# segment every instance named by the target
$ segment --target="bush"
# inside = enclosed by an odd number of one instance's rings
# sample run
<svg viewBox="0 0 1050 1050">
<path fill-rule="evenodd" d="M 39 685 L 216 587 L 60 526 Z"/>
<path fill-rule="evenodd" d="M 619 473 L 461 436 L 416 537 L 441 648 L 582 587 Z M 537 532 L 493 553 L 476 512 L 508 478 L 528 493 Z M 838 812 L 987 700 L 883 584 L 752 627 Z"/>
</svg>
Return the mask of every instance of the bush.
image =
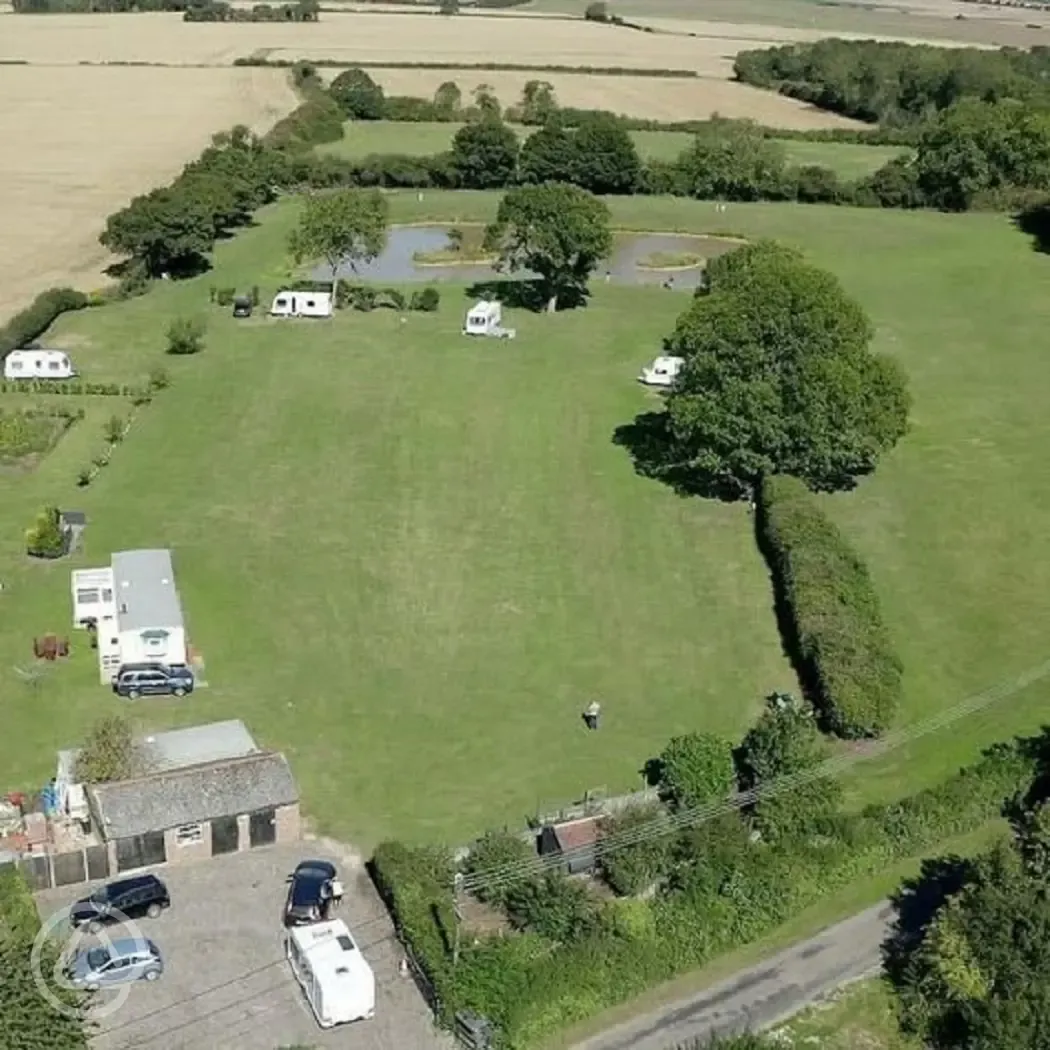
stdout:
<svg viewBox="0 0 1050 1050">
<path fill-rule="evenodd" d="M 196 354 L 203 349 L 203 339 L 206 329 L 206 325 L 202 318 L 193 318 L 181 317 L 173 320 L 167 331 L 167 354 L 180 356 Z"/>
<path fill-rule="evenodd" d="M 62 556 L 66 550 L 66 539 L 61 526 L 61 518 L 59 509 L 55 507 L 45 507 L 38 516 L 35 523 L 26 533 L 26 551 L 29 556 L 46 559 L 54 559 Z"/>
<path fill-rule="evenodd" d="M 601 0 L 596 0 L 586 7 L 584 15 L 584 19 L 599 22 L 607 22 L 609 17 L 607 4 Z"/>
<path fill-rule="evenodd" d="M 584 885 L 560 873 L 549 872 L 541 877 L 534 877 L 517 882 L 505 892 L 504 900 L 507 911 L 517 927 L 535 932 L 554 941 L 565 943 L 581 939 L 596 928 L 598 920 L 597 902 Z"/>
<path fill-rule="evenodd" d="M 134 740 L 130 723 L 124 718 L 117 716 L 108 716 L 98 721 L 91 729 L 77 756 L 76 763 L 76 780 L 91 784 L 98 784 L 126 780 L 143 771 L 142 757 Z"/>
<path fill-rule="evenodd" d="M 346 70 L 334 79 L 328 90 L 329 94 L 345 116 L 357 120 L 379 120 L 384 118 L 384 91 L 365 70 L 356 67 Z"/>
<path fill-rule="evenodd" d="M 735 774 L 731 747 L 727 742 L 711 734 L 696 732 L 673 738 L 658 758 L 662 788 L 679 806 L 695 806 L 714 799 L 725 799 L 732 793 L 735 783 Z"/>
<path fill-rule="evenodd" d="M 215 290 L 214 301 L 218 306 L 231 306 L 236 296 L 236 289 L 233 287 L 226 287 Z"/>
<path fill-rule="evenodd" d="M 602 837 L 614 839 L 618 836 L 624 836 L 618 841 L 630 841 L 630 844 L 611 851 L 601 857 L 601 874 L 611 888 L 621 895 L 630 896 L 645 892 L 669 874 L 674 864 L 674 835 L 664 807 L 656 805 L 641 805 L 631 807 L 616 815 L 603 819 L 601 823 Z"/>
<path fill-rule="evenodd" d="M 509 892 L 530 878 L 529 867 L 537 864 L 538 859 L 535 847 L 524 841 L 522 837 L 505 831 L 494 831 L 486 834 L 471 848 L 464 866 L 464 873 L 475 878 L 473 893 L 482 901 L 501 905 L 505 903 Z M 493 879 L 491 873 L 504 871 L 500 877 Z M 511 868 L 515 874 L 506 874 Z"/>
<path fill-rule="evenodd" d="M 803 679 L 829 730 L 846 739 L 878 735 L 892 723 L 901 697 L 901 667 L 882 617 L 878 598 L 866 567 L 802 482 L 784 475 L 765 478 L 759 490 L 759 525 L 762 544 L 791 632 L 785 643 L 796 658 Z"/>
<path fill-rule="evenodd" d="M 428 312 L 436 312 L 440 303 L 440 293 L 436 288 L 429 286 L 413 292 L 410 300 L 409 309 L 413 311 Z"/>
<path fill-rule="evenodd" d="M 159 390 L 167 388 L 170 384 L 170 376 L 166 369 L 160 367 L 156 367 L 150 370 L 148 385 L 149 389 L 154 390 Z"/>
<path fill-rule="evenodd" d="M 88 305 L 88 297 L 72 288 L 53 288 L 38 295 L 31 305 L 13 316 L 0 330 L 0 360 L 4 359 L 10 351 L 20 348 L 43 334 L 62 313 L 82 309 Z"/>
<path fill-rule="evenodd" d="M 107 443 L 112 444 L 118 444 L 124 439 L 126 424 L 124 420 L 117 416 L 112 416 L 107 422 L 104 427 L 104 437 Z"/>
</svg>

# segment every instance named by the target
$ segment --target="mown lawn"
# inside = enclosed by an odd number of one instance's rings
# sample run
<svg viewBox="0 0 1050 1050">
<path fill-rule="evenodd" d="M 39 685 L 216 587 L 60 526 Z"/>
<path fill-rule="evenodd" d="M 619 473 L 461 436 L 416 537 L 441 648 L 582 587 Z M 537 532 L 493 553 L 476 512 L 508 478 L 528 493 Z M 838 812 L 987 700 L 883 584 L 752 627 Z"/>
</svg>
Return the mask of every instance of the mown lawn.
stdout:
<svg viewBox="0 0 1050 1050">
<path fill-rule="evenodd" d="M 448 149 L 459 124 L 374 121 L 362 121 L 345 124 L 343 140 L 320 147 L 321 152 L 359 159 L 371 154 L 398 153 L 419 156 L 431 155 Z M 902 151 L 898 147 L 782 140 L 790 164 L 821 165 L 833 169 L 843 178 L 856 179 L 870 174 Z M 690 145 L 693 136 L 684 132 L 636 131 L 631 133 L 640 154 L 647 159 L 672 160 Z M 533 132 L 533 128 L 515 127 L 519 137 L 523 139 Z"/>
<path fill-rule="evenodd" d="M 194 642 L 204 653 L 212 686 L 186 701 L 140 703 L 135 713 L 151 725 L 242 716 L 265 744 L 288 751 L 301 781 L 307 810 L 322 827 L 367 846 L 385 835 L 457 839 L 597 787 L 633 788 L 641 764 L 673 734 L 697 727 L 736 736 L 756 713 L 763 692 L 791 683 L 775 634 L 766 577 L 744 508 L 682 499 L 634 475 L 625 453 L 610 442 L 613 428 L 653 402 L 632 381 L 687 301 L 669 293 L 597 285 L 591 307 L 552 318 L 511 315 L 520 337 L 513 344 L 477 345 L 460 337 L 463 289 L 448 285 L 438 316 L 345 315 L 330 323 L 237 322 L 208 304 L 208 285 L 260 285 L 270 295 L 288 272 L 282 246 L 297 205 L 287 201 L 260 217 L 260 225 L 218 248 L 215 272 L 193 282 L 164 284 L 143 299 L 62 318 L 47 340 L 72 347 L 87 379 L 119 373 L 132 383 L 165 362 L 175 381 L 147 410 L 95 485 L 78 491 L 75 472 L 97 451 L 96 425 L 77 424 L 33 474 L 1 473 L 0 661 L 7 731 L 0 740 L 0 765 L 12 787 L 44 783 L 55 747 L 72 742 L 94 716 L 114 709 L 86 648 L 31 691 L 7 668 L 26 663 L 33 634 L 67 629 L 69 565 L 28 565 L 20 555 L 22 531 L 44 500 L 85 508 L 91 520 L 82 564 L 103 562 L 115 548 L 172 545 Z M 610 202 L 620 227 L 773 236 L 801 245 L 863 302 L 877 325 L 877 346 L 897 353 L 912 377 L 914 430 L 874 478 L 828 504 L 869 562 L 907 670 L 903 722 L 913 722 L 1047 658 L 1043 626 L 1050 614 L 1050 482 L 1040 438 L 1050 361 L 1040 350 L 1050 308 L 1043 291 L 1048 264 L 1004 218 L 767 205 L 740 206 L 642 198 Z M 875 763 L 854 779 L 856 799 L 897 795 L 940 778 L 990 742 L 1039 725 L 1048 691 L 1039 683 L 980 715 Z M 392 195 L 397 221 L 483 221 L 495 214 L 495 194 L 430 192 Z M 198 358 L 164 361 L 162 333 L 172 315 L 212 310 L 207 348 Z M 578 712 L 595 695 L 608 715 L 599 734 L 584 733 Z"/>
</svg>

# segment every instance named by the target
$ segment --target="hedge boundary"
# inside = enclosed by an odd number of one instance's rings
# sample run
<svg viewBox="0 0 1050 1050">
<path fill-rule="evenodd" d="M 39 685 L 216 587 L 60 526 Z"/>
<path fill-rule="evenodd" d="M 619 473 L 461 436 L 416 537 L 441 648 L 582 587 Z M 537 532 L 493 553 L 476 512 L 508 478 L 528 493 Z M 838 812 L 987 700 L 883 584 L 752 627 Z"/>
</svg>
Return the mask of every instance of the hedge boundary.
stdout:
<svg viewBox="0 0 1050 1050">
<path fill-rule="evenodd" d="M 370 863 L 370 872 L 391 914 L 439 1022 L 449 1027 L 460 1010 L 473 1010 L 496 1023 L 508 1050 L 524 1050 L 541 1044 L 559 1031 L 762 937 L 834 892 L 935 847 L 940 842 L 975 829 L 1000 815 L 1005 801 L 1027 790 L 1043 770 L 1046 739 L 996 745 L 940 785 L 885 805 L 871 806 L 859 814 L 833 816 L 822 839 L 770 845 L 749 842 L 743 817 L 731 814 L 721 828 L 714 822 L 691 832 L 715 836 L 709 848 L 697 844 L 690 852 L 689 868 L 675 875 L 676 887 L 651 900 L 621 899 L 608 903 L 596 929 L 579 940 L 561 946 L 529 933 L 465 944 L 453 968 L 454 919 L 453 868 L 446 852 L 432 848 L 413 849 L 392 841 L 379 846 Z"/>
<path fill-rule="evenodd" d="M 69 287 L 51 288 L 39 294 L 30 305 L 13 316 L 0 330 L 0 361 L 4 360 L 9 353 L 24 346 L 44 333 L 61 314 L 85 308 L 90 304 L 87 295 Z"/>
<path fill-rule="evenodd" d="M 758 493 L 758 526 L 760 543 L 774 580 L 787 648 L 795 657 L 801 679 L 829 731 L 848 739 L 876 736 L 891 724 L 900 702 L 902 667 L 883 619 L 878 597 L 866 566 L 838 528 L 828 518 L 803 482 L 783 475 L 764 478 Z"/>
</svg>

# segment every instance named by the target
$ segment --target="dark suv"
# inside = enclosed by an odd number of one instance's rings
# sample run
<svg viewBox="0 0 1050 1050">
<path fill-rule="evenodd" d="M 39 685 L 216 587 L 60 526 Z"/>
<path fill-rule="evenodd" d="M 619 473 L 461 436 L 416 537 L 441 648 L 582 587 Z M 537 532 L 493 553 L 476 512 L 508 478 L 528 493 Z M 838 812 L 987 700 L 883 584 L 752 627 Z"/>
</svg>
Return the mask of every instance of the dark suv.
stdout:
<svg viewBox="0 0 1050 1050">
<path fill-rule="evenodd" d="M 133 699 L 145 695 L 174 695 L 180 697 L 192 692 L 194 688 L 194 677 L 192 671 L 185 665 L 166 665 L 158 663 L 124 664 L 113 679 L 113 690 L 120 696 Z"/>
<path fill-rule="evenodd" d="M 126 918 L 156 917 L 170 906 L 170 896 L 164 883 L 153 874 L 131 877 L 110 883 L 98 889 L 89 896 L 76 901 L 70 908 L 70 923 L 75 928 L 85 924 L 91 932 L 97 930 L 104 925 L 121 922 Z"/>
<path fill-rule="evenodd" d="M 325 921 L 328 917 L 332 900 L 332 886 L 337 874 L 335 867 L 327 861 L 317 860 L 307 860 L 300 863 L 288 878 L 289 888 L 284 911 L 284 926 L 299 926 Z"/>
</svg>

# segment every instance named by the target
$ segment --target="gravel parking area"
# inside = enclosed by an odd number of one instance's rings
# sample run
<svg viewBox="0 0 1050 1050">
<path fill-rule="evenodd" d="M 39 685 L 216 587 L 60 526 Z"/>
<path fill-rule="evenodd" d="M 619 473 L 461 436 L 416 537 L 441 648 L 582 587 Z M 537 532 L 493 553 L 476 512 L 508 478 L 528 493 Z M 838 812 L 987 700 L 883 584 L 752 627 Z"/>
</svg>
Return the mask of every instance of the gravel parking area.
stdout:
<svg viewBox="0 0 1050 1050">
<path fill-rule="evenodd" d="M 445 1050 L 451 1041 L 433 1028 L 429 1011 L 411 980 L 397 974 L 401 953 L 388 915 L 361 865 L 352 868 L 328 850 L 301 843 L 294 846 L 271 847 L 190 864 L 154 869 L 168 886 L 173 905 L 160 919 L 140 921 L 141 930 L 156 942 L 165 958 L 165 973 L 159 981 L 135 983 L 123 1007 L 103 1020 L 93 1044 L 98 1050 L 271 1050 L 293 1044 L 325 1050 Z M 280 917 L 286 891 L 285 878 L 299 861 L 308 857 L 327 858 L 338 866 L 346 895 L 336 915 L 346 921 L 377 977 L 376 1019 L 326 1031 L 319 1029 L 284 958 Z M 38 906 L 45 920 L 97 885 L 89 884 L 38 893 Z"/>
</svg>

